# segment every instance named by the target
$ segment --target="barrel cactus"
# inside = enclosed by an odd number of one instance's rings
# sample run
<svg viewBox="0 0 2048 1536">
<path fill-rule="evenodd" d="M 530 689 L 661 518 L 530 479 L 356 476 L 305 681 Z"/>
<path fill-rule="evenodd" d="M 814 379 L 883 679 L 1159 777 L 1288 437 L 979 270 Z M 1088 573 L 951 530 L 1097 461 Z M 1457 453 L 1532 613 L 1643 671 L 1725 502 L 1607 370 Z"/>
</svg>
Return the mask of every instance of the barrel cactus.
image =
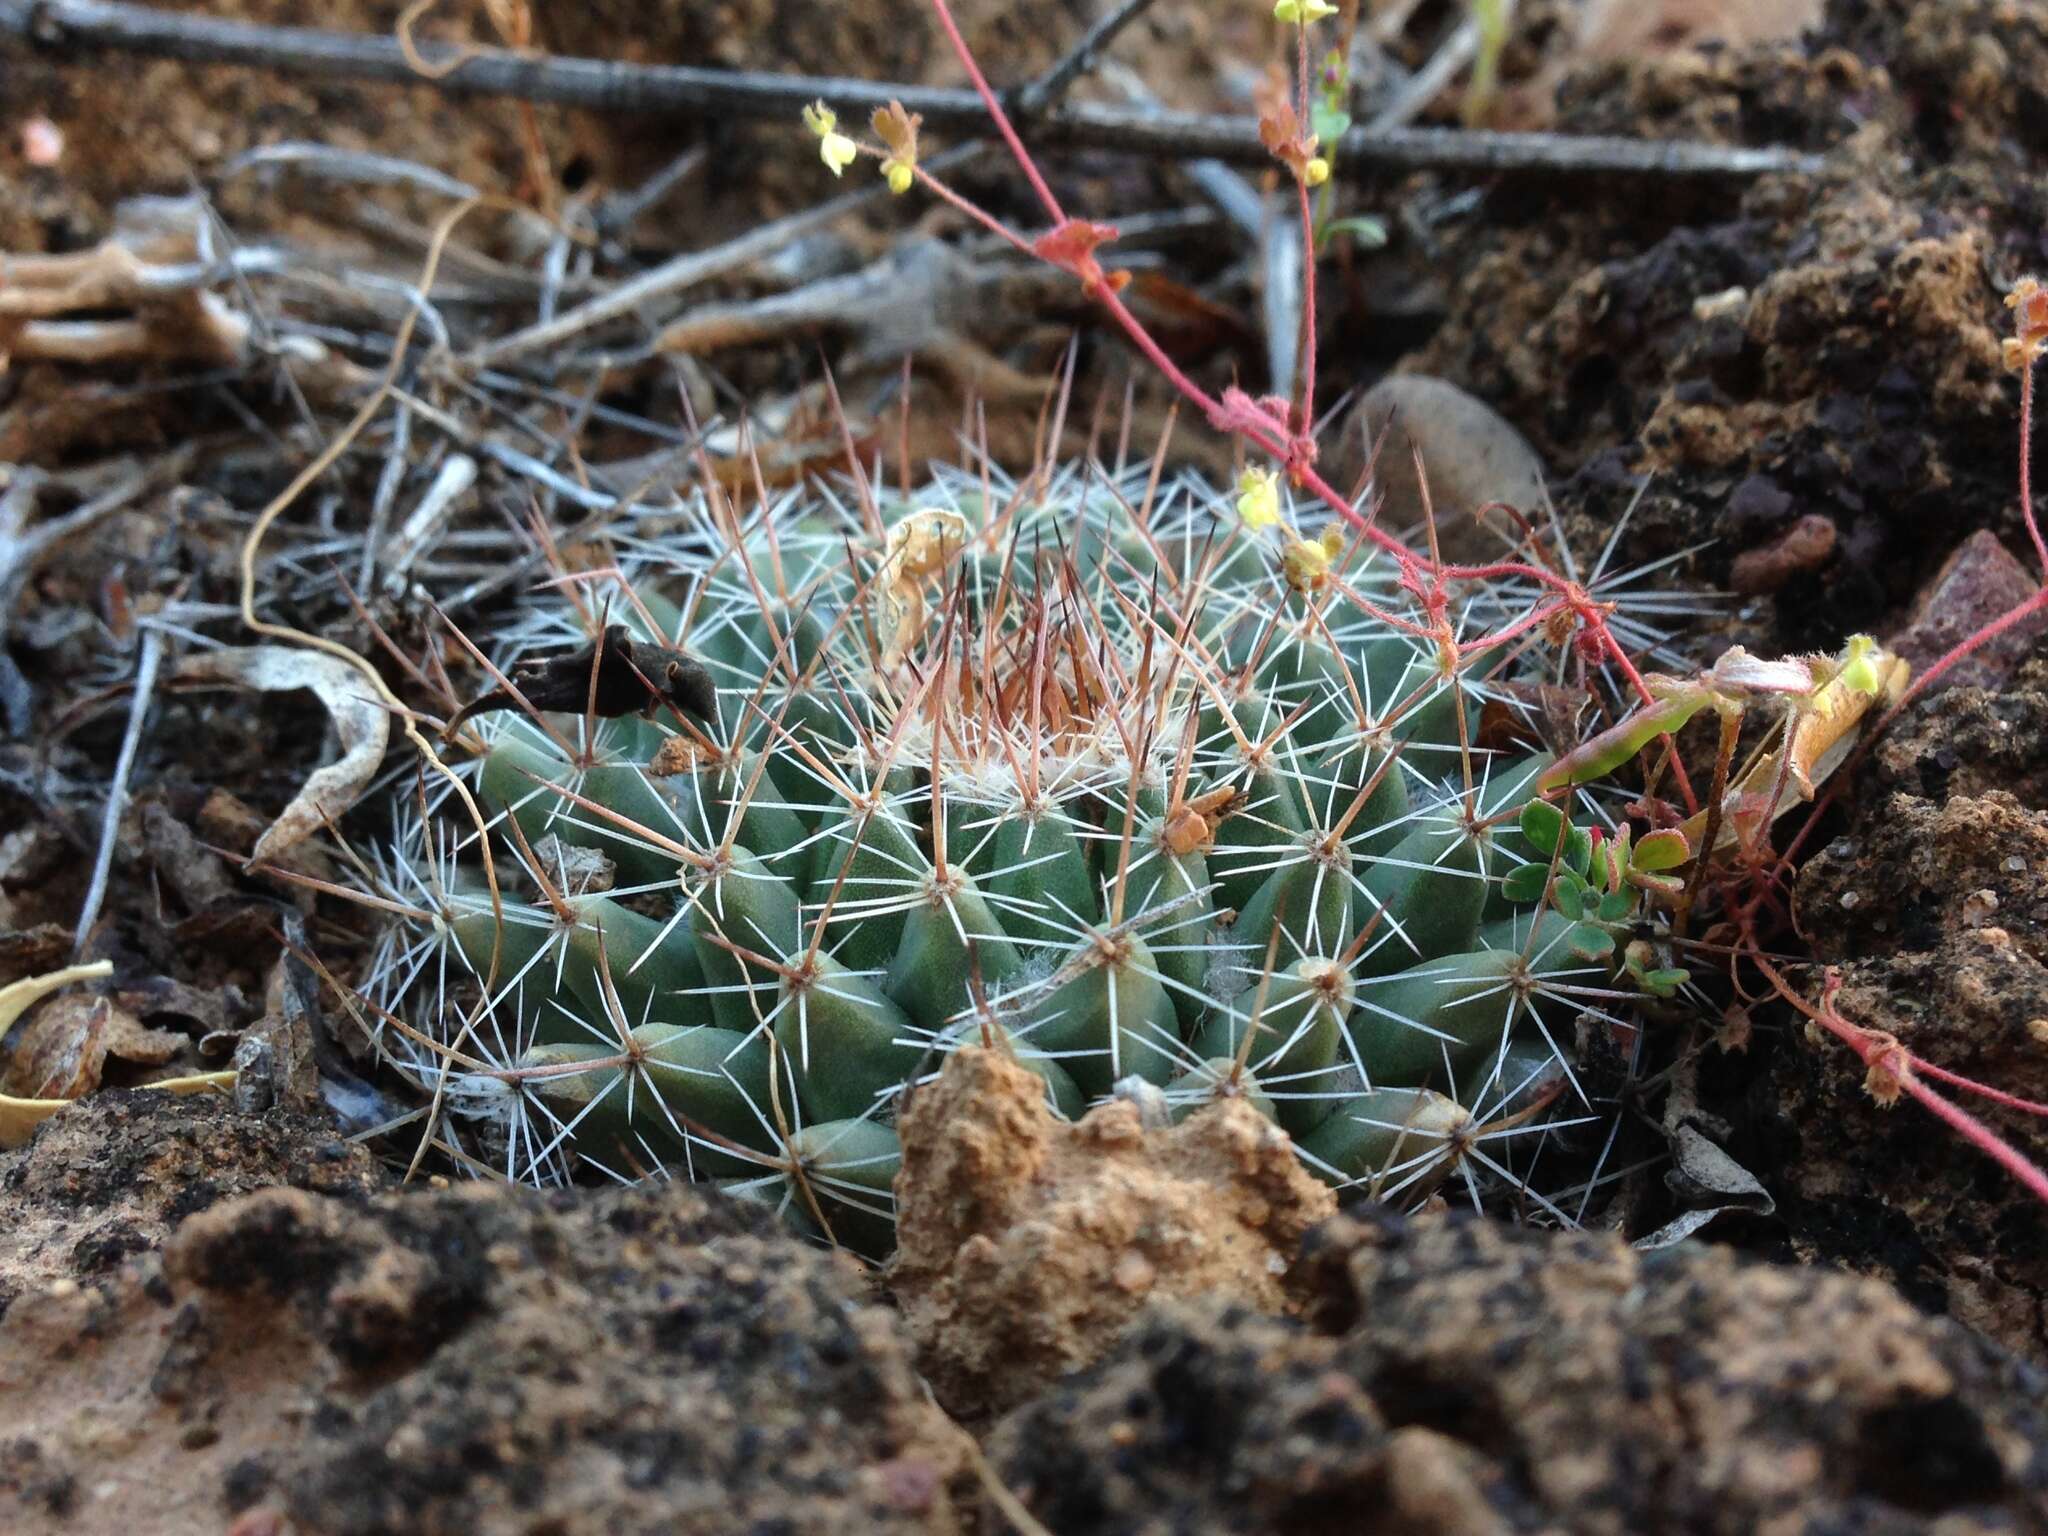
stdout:
<svg viewBox="0 0 2048 1536">
<path fill-rule="evenodd" d="M 1019 484 L 944 472 L 915 496 L 788 497 L 743 517 L 714 492 L 682 531 L 634 538 L 623 566 L 554 582 L 498 635 L 502 703 L 464 723 L 484 831 L 457 799 L 409 792 L 413 835 L 379 881 L 396 919 L 368 990 L 381 1046 L 436 1096 L 461 1155 L 519 1178 L 691 1176 L 759 1197 L 862 1252 L 889 1250 L 898 1102 L 960 1043 L 998 1043 L 1044 1080 L 1047 1104 L 1068 1118 L 1119 1092 L 1178 1114 L 1221 1093 L 1241 1096 L 1289 1131 L 1306 1163 L 1337 1186 L 1397 1197 L 1442 1176 L 1451 1145 L 1553 1099 L 1569 1070 L 1560 1032 L 1617 974 L 1585 832 L 1527 815 L 1547 756 L 1477 746 L 1481 712 L 1542 649 L 1473 655 L 1344 527 L 1253 526 L 1205 484 L 1076 467 Z M 1459 591 L 1458 634 L 1498 628 L 1528 606 L 1528 592 L 1479 584 Z M 679 657 L 709 676 L 691 695 L 653 673 Z M 597 673 L 629 652 L 643 703 Z"/>
</svg>

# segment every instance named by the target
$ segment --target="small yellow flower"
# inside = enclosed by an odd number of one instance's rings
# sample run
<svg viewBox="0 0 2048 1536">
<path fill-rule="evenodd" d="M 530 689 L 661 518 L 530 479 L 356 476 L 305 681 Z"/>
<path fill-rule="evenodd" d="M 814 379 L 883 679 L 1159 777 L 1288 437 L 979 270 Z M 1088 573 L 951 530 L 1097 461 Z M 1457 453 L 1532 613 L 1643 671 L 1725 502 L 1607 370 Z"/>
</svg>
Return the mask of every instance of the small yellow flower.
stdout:
<svg viewBox="0 0 2048 1536">
<path fill-rule="evenodd" d="M 1323 157 L 1317 156 L 1307 160 L 1303 167 L 1303 180 L 1306 186 L 1312 188 L 1319 187 L 1329 179 L 1331 168 L 1327 159 Z"/>
<path fill-rule="evenodd" d="M 1276 19 L 1284 23 L 1303 24 L 1336 15 L 1338 7 L 1323 0 L 1276 0 L 1273 13 Z"/>
<path fill-rule="evenodd" d="M 1294 591 L 1308 594 L 1319 591 L 1327 581 L 1330 563 L 1329 555 L 1321 543 L 1304 539 L 1294 539 L 1281 556 L 1281 571 L 1287 586 Z"/>
<path fill-rule="evenodd" d="M 857 147 L 851 139 L 836 131 L 836 115 L 824 102 L 820 101 L 802 110 L 804 124 L 820 138 L 820 158 L 836 178 L 857 156 Z"/>
<path fill-rule="evenodd" d="M 892 159 L 884 162 L 882 168 L 892 195 L 903 195 L 914 185 L 915 177 L 911 166 Z"/>
<path fill-rule="evenodd" d="M 1849 689 L 1864 695 L 1876 695 L 1883 685 L 1875 658 L 1879 653 L 1877 642 L 1867 634 L 1858 634 L 1850 637 L 1842 655 L 1842 664 L 1839 676 Z"/>
<path fill-rule="evenodd" d="M 820 154 L 823 162 L 836 177 L 857 158 L 857 147 L 852 140 L 841 134 L 834 132 L 825 135 L 821 141 Z"/>
<path fill-rule="evenodd" d="M 1258 531 L 1279 523 L 1281 514 L 1277 475 L 1271 469 L 1247 469 L 1240 478 L 1236 509 L 1245 526 Z"/>
</svg>

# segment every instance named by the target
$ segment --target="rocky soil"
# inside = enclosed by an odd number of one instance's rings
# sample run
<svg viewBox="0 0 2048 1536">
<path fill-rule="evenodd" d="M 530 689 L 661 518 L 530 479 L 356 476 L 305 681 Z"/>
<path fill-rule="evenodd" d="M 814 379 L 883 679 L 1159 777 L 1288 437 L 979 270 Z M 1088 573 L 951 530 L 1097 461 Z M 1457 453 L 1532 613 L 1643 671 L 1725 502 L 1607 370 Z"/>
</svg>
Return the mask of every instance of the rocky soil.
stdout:
<svg viewBox="0 0 2048 1536">
<path fill-rule="evenodd" d="M 1334 1222 L 1312 1241 L 1302 1264 L 1322 1289 L 1305 1325 L 1198 1303 L 1157 1309 L 1107 1361 L 1002 1421 L 989 1443 L 993 1464 L 1047 1526 L 1065 1536 L 1263 1531 L 1298 1536 L 1335 1529 L 1486 1533 L 1524 1531 L 1749 1533 L 1754 1531 L 1993 1532 L 2042 1529 L 2048 1522 L 2048 1418 L 2041 1376 L 1953 1322 L 1929 1319 L 1880 1283 L 1750 1263 L 1722 1249 L 1688 1246 L 1644 1257 L 1610 1238 L 1511 1230 L 1459 1217 L 1421 1221 L 1374 1217 Z"/>
<path fill-rule="evenodd" d="M 1286 1279 L 1299 1311 L 1290 1319 L 1216 1297 L 1182 1296 L 1138 1311 L 1100 1364 L 1032 1393 L 988 1431 L 986 1462 L 922 1389 L 911 1332 L 854 1265 L 788 1237 L 759 1210 L 683 1184 L 553 1195 L 476 1183 L 378 1196 L 281 1188 L 225 1199 L 186 1218 L 161 1247 L 21 1288 L 0 1315 L 0 1513 L 10 1531 L 424 1536 L 464 1532 L 999 1531 L 1020 1509 L 1061 1535 L 1375 1529 L 1422 1533 L 1827 1530 L 1968 1533 L 2048 1530 L 2048 1378 L 1956 1321 L 1929 1317 L 1882 1282 L 1756 1262 L 1705 1244 L 1641 1255 L 1614 1238 L 1521 1231 L 1460 1216 L 1338 1218 L 1313 1233 Z M 62 1186 L 69 1166 L 64 1142 L 48 1135 L 0 1170 L 11 1186 Z M 320 1134 L 276 1110 L 243 1132 L 315 1154 Z M 160 1146 L 188 1146 L 207 1114 L 179 1100 L 153 1133 Z"/>
<path fill-rule="evenodd" d="M 310 890 L 244 878 L 237 854 L 301 777 L 325 725 L 310 702 L 164 701 L 172 758 L 151 765 L 128 812 L 97 952 L 115 960 L 117 1006 L 196 1068 L 251 1034 L 278 1042 L 287 1066 L 268 1105 L 125 1089 L 150 1071 L 134 1061 L 0 1162 L 0 1527 L 26 1532 L 445 1533 L 1000 1531 L 1022 1509 L 1055 1532 L 1932 1531 L 2048 1531 L 2048 1215 L 1919 1109 L 1876 1105 L 1849 1055 L 1766 1003 L 1696 1057 L 1696 1116 L 1770 1197 L 1670 1251 L 1425 1215 L 1322 1220 L 1255 1137 L 1167 1132 L 1019 1134 L 1033 1157 L 1004 1161 L 935 1095 L 928 1209 L 891 1287 L 713 1194 L 675 1186 L 543 1196 L 484 1184 L 387 1189 L 412 1147 L 370 1149 L 324 1109 L 305 1090 L 313 1059 L 358 1094 L 333 1046 L 341 999 L 291 970 L 287 942 L 348 971 L 363 936 Z M 1557 85 L 1539 116 L 1563 130 L 1789 145 L 1827 156 L 1819 174 L 1680 186 L 1416 177 L 1357 186 L 1394 235 L 1382 256 L 1333 264 L 1327 397 L 1395 370 L 1456 384 L 1518 432 L 1580 557 L 1669 562 L 1659 583 L 1734 594 L 1681 648 L 1821 649 L 1874 629 L 1922 664 L 2035 586 L 2015 488 L 2017 382 L 1999 357 L 2011 281 L 2048 261 L 2048 6 L 2033 0 L 1832 0 L 1800 42 L 1743 16 L 1747 46 L 1570 53 L 1566 6 L 1525 4 L 1508 75 Z M 1977 658 L 1834 784 L 1772 939 L 1809 995 L 1837 967 L 1842 1009 L 1952 1070 L 2048 1100 L 2048 653 L 2031 627 Z M 209 433 L 298 431 L 284 392 L 162 401 L 143 369 L 116 411 L 45 369 L 0 375 L 0 454 L 56 470 L 118 447 L 166 466 L 163 484 L 11 591 L 0 835 L 0 985 L 63 961 L 88 875 L 98 791 L 121 740 L 95 624 L 133 597 L 233 603 L 239 518 L 276 488 L 267 459 L 186 470 Z M 253 145 L 302 138 L 409 154 L 506 190 L 548 166 L 553 197 L 632 180 L 670 157 L 684 128 L 127 60 L 83 68 L 0 47 L 0 251 L 77 250 L 105 236 L 122 196 L 179 192 Z M 916 3 L 542 8 L 537 38 L 566 52 L 950 79 Z M 637 235 L 663 255 L 819 195 L 779 141 L 717 128 L 701 170 Z M 1236 37 L 1201 9 L 1166 3 L 1122 47 L 1216 105 Z M 1020 76 L 1076 28 L 1079 0 L 961 8 Z M 316 192 L 259 177 L 216 186 L 224 216 L 292 233 Z M 1074 181 L 1124 208 L 1193 199 L 1174 174 L 1080 160 Z M 1243 315 L 1183 304 L 1211 369 L 1257 371 Z M 1633 1236 L 1672 1212 L 1661 1160 L 1612 1206 Z M 380 193 L 362 248 L 382 251 L 431 205 Z M 488 13 L 443 7 L 424 34 L 496 41 Z M 21 124 L 34 116 L 64 135 L 61 165 L 32 165 Z M 1082 349 L 1083 384 L 1121 383 L 1122 357 L 1096 337 Z M 399 6 L 351 2 L 320 22 L 388 32 Z M 1990 1108 L 1986 1120 L 2041 1158 L 2041 1121 Z M 734 366 L 794 377 L 817 359 L 795 347 Z M 1626 1135 L 1661 1158 L 1660 1128 L 1631 1100 Z M 239 0 L 208 9 L 297 21 L 294 7 Z M 1003 355 L 1027 373 L 1048 355 L 1040 333 Z M 861 229 L 836 254 L 879 252 L 888 232 Z M 515 220 L 488 251 L 531 260 Z M 1256 1307 L 1201 1299 L 1226 1280 Z"/>
</svg>

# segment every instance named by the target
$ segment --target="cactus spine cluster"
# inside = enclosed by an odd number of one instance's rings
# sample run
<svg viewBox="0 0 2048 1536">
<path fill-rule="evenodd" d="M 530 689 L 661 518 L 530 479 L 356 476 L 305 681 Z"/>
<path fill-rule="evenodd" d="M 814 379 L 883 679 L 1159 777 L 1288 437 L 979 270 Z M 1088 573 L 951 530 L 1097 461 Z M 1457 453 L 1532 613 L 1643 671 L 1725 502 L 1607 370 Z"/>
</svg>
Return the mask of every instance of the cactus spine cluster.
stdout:
<svg viewBox="0 0 2048 1536">
<path fill-rule="evenodd" d="M 913 498 L 774 502 L 745 517 L 714 493 L 684 537 L 641 540 L 625 568 L 556 584 L 499 638 L 504 666 L 572 652 L 612 625 L 701 661 L 717 692 L 702 720 L 653 691 L 651 715 L 501 710 L 469 724 L 486 834 L 450 799 L 433 806 L 389 879 L 403 906 L 371 986 L 386 1048 L 443 1097 L 462 1145 L 517 1177 L 674 1175 L 721 1181 L 871 1254 L 889 1250 L 897 1103 L 956 1044 L 1001 1041 L 1039 1077 L 1058 1114 L 1149 1084 L 1174 1112 L 1237 1094 L 1289 1131 L 1308 1165 L 1337 1186 L 1398 1195 L 1442 1174 L 1454 1146 L 1569 1070 L 1556 1044 L 1578 987 L 1607 985 L 1611 961 L 1567 941 L 1572 924 L 1507 902 L 1503 877 L 1546 858 L 1516 822 L 1549 758 L 1476 747 L 1481 707 L 1518 665 L 1511 654 L 1473 658 L 1429 624 L 1383 562 L 1342 531 L 1250 530 L 1203 484 L 1074 468 L 1018 485 L 944 474 Z M 1529 593 L 1483 587 L 1460 594 L 1459 634 L 1510 620 Z"/>
</svg>

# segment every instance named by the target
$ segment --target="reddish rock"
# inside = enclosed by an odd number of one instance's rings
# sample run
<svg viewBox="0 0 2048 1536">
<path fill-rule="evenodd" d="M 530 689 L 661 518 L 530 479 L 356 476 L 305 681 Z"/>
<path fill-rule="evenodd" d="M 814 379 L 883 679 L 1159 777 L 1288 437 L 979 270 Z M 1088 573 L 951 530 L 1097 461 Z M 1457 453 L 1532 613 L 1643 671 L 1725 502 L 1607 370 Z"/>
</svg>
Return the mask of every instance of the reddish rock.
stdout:
<svg viewBox="0 0 2048 1536">
<path fill-rule="evenodd" d="M 1981 529 L 1962 542 L 1917 596 L 1910 624 L 1891 641 L 1894 649 L 1912 664 L 1916 676 L 1985 624 L 1991 623 L 2036 594 L 2040 585 L 1992 533 Z M 1946 672 L 1936 687 L 1958 685 L 1995 687 L 2013 671 L 2048 629 L 2048 611 L 2022 622 Z"/>
</svg>

